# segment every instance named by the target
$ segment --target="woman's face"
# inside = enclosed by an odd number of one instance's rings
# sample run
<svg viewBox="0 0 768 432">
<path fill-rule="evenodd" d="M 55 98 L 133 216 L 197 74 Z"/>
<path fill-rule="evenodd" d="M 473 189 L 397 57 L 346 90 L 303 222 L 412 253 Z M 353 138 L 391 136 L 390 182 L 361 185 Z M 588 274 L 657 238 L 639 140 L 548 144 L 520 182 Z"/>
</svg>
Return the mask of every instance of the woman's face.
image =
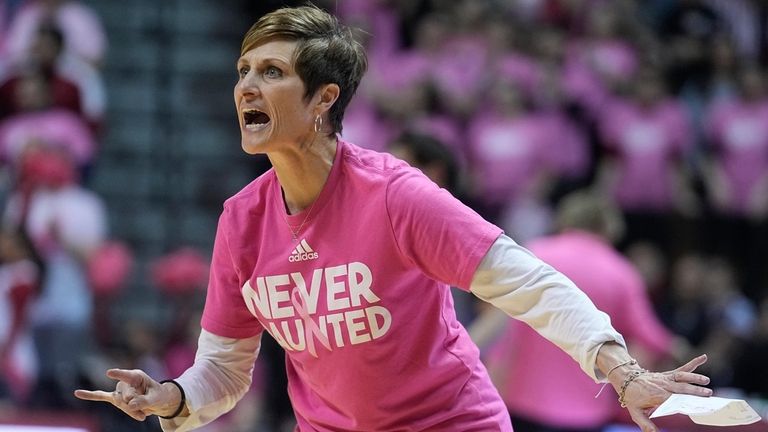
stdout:
<svg viewBox="0 0 768 432">
<path fill-rule="evenodd" d="M 294 69 L 293 58 L 297 43 L 293 41 L 279 40 L 272 40 L 245 53 L 237 62 L 237 68 L 239 79 L 234 89 L 234 97 L 242 138 L 241 144 L 244 151 L 249 154 L 264 153 L 311 141 L 315 134 L 314 123 L 316 115 L 313 102 L 317 95 L 308 100 L 304 99 L 305 85 Z"/>
</svg>

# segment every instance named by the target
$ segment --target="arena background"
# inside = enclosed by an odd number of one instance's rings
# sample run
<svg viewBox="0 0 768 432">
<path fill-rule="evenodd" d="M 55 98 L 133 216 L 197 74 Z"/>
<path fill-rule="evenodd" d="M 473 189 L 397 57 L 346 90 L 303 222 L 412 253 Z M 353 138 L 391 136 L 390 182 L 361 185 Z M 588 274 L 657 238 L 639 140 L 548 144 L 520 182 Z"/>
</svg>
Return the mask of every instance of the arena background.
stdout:
<svg viewBox="0 0 768 432">
<path fill-rule="evenodd" d="M 340 15 L 343 21 L 362 28 L 372 64 L 356 101 L 348 110 L 344 138 L 385 152 L 398 139 L 394 131 L 430 135 L 443 143 L 455 161 L 456 177 L 447 184 L 460 198 L 522 242 L 553 231 L 553 211 L 564 194 L 587 186 L 618 200 L 627 219 L 627 233 L 619 246 L 640 268 L 660 320 L 697 350 L 711 354 L 707 370 L 719 395 L 746 398 L 765 417 L 768 412 L 768 193 L 768 95 L 766 85 L 768 2 L 757 0 L 339 0 L 314 3 Z M 180 0 L 81 1 L 5 0 L 0 5 L 0 80 L 3 221 L 9 232 L 25 226 L 38 259 L 48 269 L 21 309 L 13 309 L 11 286 L 4 287 L 0 330 L 19 324 L 37 346 L 31 357 L 2 358 L 0 374 L 0 431 L 159 431 L 155 418 L 138 424 L 110 407 L 74 400 L 73 388 L 110 388 L 102 373 L 111 366 L 142 368 L 157 378 L 174 377 L 191 361 L 216 222 L 224 200 L 269 167 L 266 159 L 243 154 L 231 97 L 241 36 L 257 18 L 277 6 L 301 2 Z M 62 131 L 57 150 L 25 165 L 13 148 L 11 131 L 28 112 L 11 103 L 10 80 L 35 74 L 27 52 L 36 48 L 37 30 L 25 33 L 19 17 L 30 27 L 45 20 L 28 13 L 27 8 L 62 8 L 76 5 L 74 17 L 60 25 L 65 51 L 86 65 L 81 69 L 57 69 L 58 79 L 78 92 L 74 111 L 91 135 L 86 145 Z M 613 116 L 612 104 L 650 104 L 662 131 L 639 131 L 634 145 L 654 147 L 668 141 L 670 148 L 656 163 L 638 168 L 639 190 L 657 188 L 657 172 L 674 172 L 684 188 L 669 201 L 611 195 L 607 164 L 627 163 L 621 146 L 632 119 Z M 282 353 L 268 342 L 257 364 L 254 388 L 234 413 L 203 430 L 242 432 L 291 430 L 291 415 L 281 373 Z M 727 164 L 733 135 L 744 136 L 753 152 L 745 159 L 764 183 L 746 206 L 733 204 L 745 192 L 718 188 L 717 163 Z M 546 151 L 515 159 L 510 149 L 520 142 L 484 144 L 478 130 L 498 120 L 496 109 L 518 122 L 513 136 L 536 141 Z M 53 191 L 40 214 L 59 230 L 51 248 L 45 233 L 28 228 L 30 210 L 18 204 L 41 190 Z M 68 141 L 88 147 L 75 158 L 60 157 Z M 463 298 L 462 320 L 471 322 L 477 306 Z M 80 27 L 68 42 L 68 26 L 91 22 L 97 25 Z M 731 113 L 718 112 L 720 102 L 740 106 Z M 614 430 L 634 430 L 620 417 Z M 541 137 L 541 127 L 560 132 Z M 1 256 L 4 268 L 13 259 Z"/>
</svg>

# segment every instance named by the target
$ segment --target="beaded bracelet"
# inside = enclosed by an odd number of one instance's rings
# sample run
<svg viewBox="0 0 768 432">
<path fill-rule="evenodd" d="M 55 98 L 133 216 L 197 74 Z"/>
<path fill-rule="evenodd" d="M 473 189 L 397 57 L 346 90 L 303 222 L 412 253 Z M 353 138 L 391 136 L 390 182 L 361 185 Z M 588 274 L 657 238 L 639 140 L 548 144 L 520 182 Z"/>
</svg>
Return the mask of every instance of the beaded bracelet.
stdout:
<svg viewBox="0 0 768 432">
<path fill-rule="evenodd" d="M 628 385 L 641 375 L 647 372 L 646 370 L 642 369 L 641 370 L 637 370 L 630 372 L 623 382 L 620 388 L 619 397 L 618 399 L 620 403 L 622 408 L 626 408 L 625 393 Z"/>
<path fill-rule="evenodd" d="M 610 375 L 612 372 L 621 367 L 631 365 L 636 365 L 638 364 L 637 360 L 636 360 L 632 358 L 631 359 L 616 365 L 609 369 L 609 370 L 605 375 L 606 380 Z M 606 383 L 602 385 L 600 389 L 594 398 L 598 398 L 608 384 L 608 382 L 606 382 Z"/>
<path fill-rule="evenodd" d="M 172 419 L 178 417 L 182 412 L 186 402 L 186 398 L 185 391 L 179 383 L 174 380 L 164 380 L 159 382 L 161 385 L 165 383 L 171 383 L 177 387 L 180 391 L 181 399 L 178 407 L 172 415 L 168 416 L 162 416 L 158 415 L 158 417 L 165 419 Z"/>
</svg>

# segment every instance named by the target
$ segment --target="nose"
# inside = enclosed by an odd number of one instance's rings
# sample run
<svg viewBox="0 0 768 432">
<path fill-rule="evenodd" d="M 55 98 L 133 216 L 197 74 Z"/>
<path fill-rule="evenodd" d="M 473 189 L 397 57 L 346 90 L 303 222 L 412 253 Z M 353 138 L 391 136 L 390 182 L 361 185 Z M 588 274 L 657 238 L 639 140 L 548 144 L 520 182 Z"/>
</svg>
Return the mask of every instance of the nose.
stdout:
<svg viewBox="0 0 768 432">
<path fill-rule="evenodd" d="M 250 71 L 238 81 L 235 87 L 235 95 L 238 97 L 252 97 L 256 96 L 260 92 L 257 81 L 255 77 L 256 74 Z"/>
</svg>

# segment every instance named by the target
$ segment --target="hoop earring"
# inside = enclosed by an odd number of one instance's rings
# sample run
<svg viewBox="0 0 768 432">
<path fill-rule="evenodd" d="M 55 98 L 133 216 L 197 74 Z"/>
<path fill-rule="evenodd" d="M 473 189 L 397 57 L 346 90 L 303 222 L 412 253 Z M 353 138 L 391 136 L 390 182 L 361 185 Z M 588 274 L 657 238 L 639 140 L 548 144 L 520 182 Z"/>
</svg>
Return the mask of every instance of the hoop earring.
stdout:
<svg viewBox="0 0 768 432">
<path fill-rule="evenodd" d="M 317 115 L 314 122 L 314 132 L 316 133 L 320 133 L 323 125 L 323 118 L 319 115 Z"/>
</svg>

